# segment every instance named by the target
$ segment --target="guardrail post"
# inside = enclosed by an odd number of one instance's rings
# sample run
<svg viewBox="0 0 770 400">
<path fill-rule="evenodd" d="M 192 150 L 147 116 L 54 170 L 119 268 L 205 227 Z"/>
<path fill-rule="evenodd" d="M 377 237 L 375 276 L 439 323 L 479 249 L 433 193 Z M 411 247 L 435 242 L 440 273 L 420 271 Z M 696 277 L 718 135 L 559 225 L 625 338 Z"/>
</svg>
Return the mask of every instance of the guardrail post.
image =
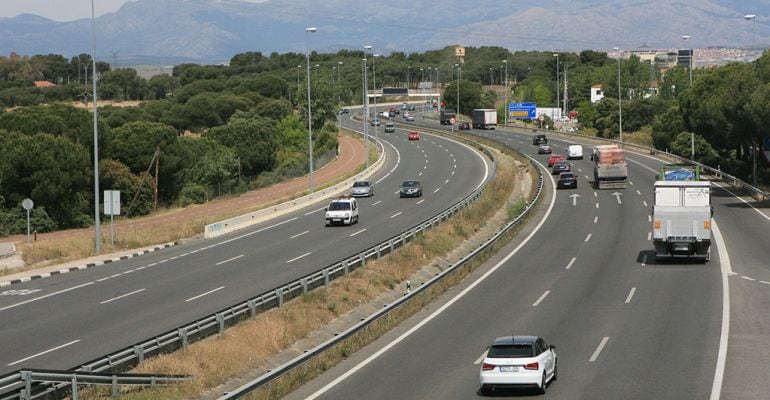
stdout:
<svg viewBox="0 0 770 400">
<path fill-rule="evenodd" d="M 178 334 L 181 339 L 182 347 L 185 350 L 188 346 L 189 342 L 188 338 L 188 334 L 186 328 L 179 328 L 178 330 Z"/>
<path fill-rule="evenodd" d="M 72 400 L 78 400 L 77 376 L 78 375 L 74 374 L 73 373 L 71 380 L 71 396 Z"/>
<path fill-rule="evenodd" d="M 134 347 L 134 353 L 137 358 L 138 362 L 138 363 L 142 363 L 144 360 L 144 353 L 143 348 L 141 345 L 137 345 L 135 346 Z"/>
<path fill-rule="evenodd" d="M 254 300 L 249 300 L 247 304 L 248 307 L 250 312 L 250 316 L 253 318 L 256 314 L 256 301 Z"/>
<path fill-rule="evenodd" d="M 281 307 L 283 304 L 283 288 L 279 288 L 275 291 L 278 302 L 278 307 Z"/>
<path fill-rule="evenodd" d="M 364 267 L 366 263 L 366 257 L 365 252 L 363 252 L 359 254 L 359 258 L 361 263 L 361 267 Z"/>
<path fill-rule="evenodd" d="M 349 272 L 349 262 L 348 264 L 347 260 L 343 260 L 342 263 L 344 273 L 346 276 Z"/>
<path fill-rule="evenodd" d="M 112 378 L 112 397 L 114 398 L 118 398 L 119 396 L 119 388 L 117 380 L 117 375 L 113 375 Z"/>
<path fill-rule="evenodd" d="M 21 371 L 21 378 L 24 382 L 25 387 L 22 391 L 20 397 L 23 400 L 29 400 L 31 397 L 31 380 L 32 376 L 31 371 Z"/>
<path fill-rule="evenodd" d="M 379 259 L 380 259 L 381 255 L 381 251 L 380 246 L 378 243 L 376 246 L 376 258 Z"/>
<path fill-rule="evenodd" d="M 217 313 L 216 315 L 216 319 L 219 327 L 218 331 L 220 335 L 221 334 L 224 332 L 225 328 L 224 313 Z"/>
<path fill-rule="evenodd" d="M 328 269 L 324 269 L 323 271 L 324 285 L 326 287 L 328 287 L 330 282 L 329 271 Z"/>
</svg>

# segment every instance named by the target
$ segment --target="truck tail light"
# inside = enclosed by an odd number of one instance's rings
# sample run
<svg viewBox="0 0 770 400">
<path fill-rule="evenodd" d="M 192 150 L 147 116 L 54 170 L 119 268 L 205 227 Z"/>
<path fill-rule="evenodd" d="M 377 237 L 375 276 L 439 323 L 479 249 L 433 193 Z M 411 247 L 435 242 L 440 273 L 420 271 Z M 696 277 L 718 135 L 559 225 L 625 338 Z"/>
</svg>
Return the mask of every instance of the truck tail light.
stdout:
<svg viewBox="0 0 770 400">
<path fill-rule="evenodd" d="M 704 229 L 708 230 L 710 229 L 711 221 L 709 220 L 704 220 L 704 221 L 703 225 Z"/>
<path fill-rule="evenodd" d="M 654 223 L 654 228 L 657 229 L 661 229 L 661 225 L 662 225 L 660 220 L 655 220 Z"/>
</svg>

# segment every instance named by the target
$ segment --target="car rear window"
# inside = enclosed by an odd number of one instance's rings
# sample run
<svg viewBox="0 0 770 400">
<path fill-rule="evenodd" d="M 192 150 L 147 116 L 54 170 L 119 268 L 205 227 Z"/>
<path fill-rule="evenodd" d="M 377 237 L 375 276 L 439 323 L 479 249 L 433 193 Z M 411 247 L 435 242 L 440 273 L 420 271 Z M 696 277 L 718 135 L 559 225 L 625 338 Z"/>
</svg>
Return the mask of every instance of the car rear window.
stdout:
<svg viewBox="0 0 770 400">
<path fill-rule="evenodd" d="M 351 207 L 349 202 L 332 202 L 329 207 L 330 212 L 331 211 L 350 210 Z"/>
<path fill-rule="evenodd" d="M 534 357 L 532 345 L 526 344 L 512 344 L 510 345 L 495 345 L 491 347 L 487 355 L 490 358 L 519 358 Z"/>
</svg>

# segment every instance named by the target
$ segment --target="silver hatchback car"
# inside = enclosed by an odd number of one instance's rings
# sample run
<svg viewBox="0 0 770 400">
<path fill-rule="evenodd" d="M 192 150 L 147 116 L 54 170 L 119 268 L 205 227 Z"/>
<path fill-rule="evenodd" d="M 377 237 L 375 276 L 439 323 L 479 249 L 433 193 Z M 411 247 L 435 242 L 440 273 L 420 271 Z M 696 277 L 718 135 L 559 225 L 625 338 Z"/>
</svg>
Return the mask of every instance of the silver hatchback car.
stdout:
<svg viewBox="0 0 770 400">
<path fill-rule="evenodd" d="M 351 189 L 351 196 L 358 197 L 366 197 L 373 196 L 374 192 L 373 183 L 369 181 L 355 181 Z"/>
</svg>

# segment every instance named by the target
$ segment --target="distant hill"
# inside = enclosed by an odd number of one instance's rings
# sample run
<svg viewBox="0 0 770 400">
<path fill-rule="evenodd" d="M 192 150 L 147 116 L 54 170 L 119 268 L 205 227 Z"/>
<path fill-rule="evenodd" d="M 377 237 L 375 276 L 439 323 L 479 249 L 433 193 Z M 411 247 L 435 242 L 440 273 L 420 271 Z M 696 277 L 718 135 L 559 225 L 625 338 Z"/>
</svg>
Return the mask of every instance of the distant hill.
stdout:
<svg viewBox="0 0 770 400">
<path fill-rule="evenodd" d="M 448 0 L 440 1 L 391 0 L 383 2 L 352 0 L 267 0 L 257 3 L 234 0 L 138 0 L 126 4 L 116 12 L 97 17 L 97 57 L 111 63 L 126 64 L 174 64 L 187 61 L 205 63 L 227 62 L 233 55 L 247 51 L 276 52 L 305 52 L 305 27 L 316 26 L 319 30 L 310 37 L 311 50 L 333 53 L 339 49 L 362 49 L 363 44 L 372 44 L 379 53 L 423 51 L 458 44 L 469 46 L 495 45 L 514 50 L 548 50 L 579 51 L 584 49 L 635 48 L 644 45 L 661 48 L 684 47 L 681 35 L 692 35 L 692 46 L 750 47 L 752 42 L 752 24 L 742 18 L 746 14 L 756 14 L 756 47 L 770 45 L 770 0 L 757 0 L 740 5 L 735 0 L 649 0 L 608 2 L 601 0 L 552 0 L 507 2 L 498 0 Z M 59 22 L 26 13 L 13 18 L 0 18 L 0 54 L 62 54 L 68 57 L 81 53 L 91 53 L 91 20 L 87 19 L 68 22 Z"/>
</svg>

